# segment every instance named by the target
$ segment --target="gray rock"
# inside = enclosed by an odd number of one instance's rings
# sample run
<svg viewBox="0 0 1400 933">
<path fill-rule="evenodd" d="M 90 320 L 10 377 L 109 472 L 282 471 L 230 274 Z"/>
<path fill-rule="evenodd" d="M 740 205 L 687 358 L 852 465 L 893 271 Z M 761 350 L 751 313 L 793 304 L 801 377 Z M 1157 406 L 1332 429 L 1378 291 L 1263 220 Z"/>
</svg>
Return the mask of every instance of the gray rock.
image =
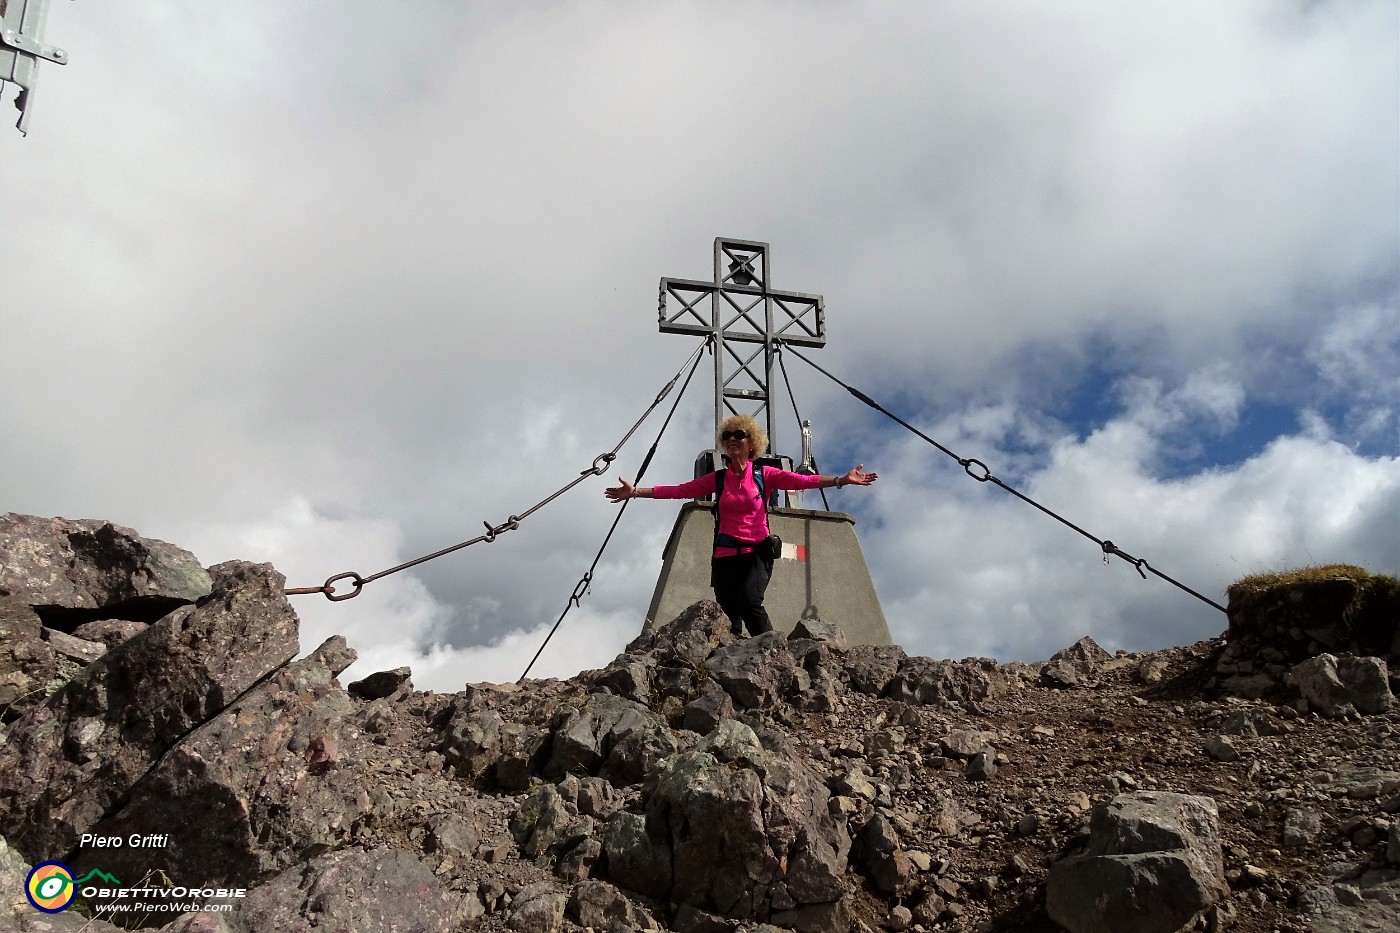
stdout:
<svg viewBox="0 0 1400 933">
<path fill-rule="evenodd" d="M 547 778 L 556 780 L 569 773 L 603 774 L 620 785 L 638 782 L 651 766 L 677 749 L 667 725 L 646 707 L 633 701 L 607 693 L 590 694 L 583 707 L 569 710 L 561 715 L 554 729 L 550 754 L 542 768 L 542 774 Z"/>
<path fill-rule="evenodd" d="M 943 753 L 948 756 L 961 759 L 969 759 L 996 741 L 998 737 L 995 732 L 973 729 L 962 729 L 953 731 L 943 738 L 940 743 Z"/>
<path fill-rule="evenodd" d="M 192 553 L 161 541 L 141 537 L 133 530 L 98 520 L 68 520 L 7 513 L 0 516 L 0 595 L 14 595 L 36 609 L 42 618 L 90 621 L 96 610 L 104 610 L 102 618 L 118 617 L 151 622 L 181 605 L 191 603 L 211 593 L 211 580 Z"/>
<path fill-rule="evenodd" d="M 882 696 L 902 664 L 908 657 L 901 647 L 896 645 L 882 646 L 857 645 L 851 647 L 843 660 L 851 689 L 873 696 Z"/>
<path fill-rule="evenodd" d="M 563 854 L 555 866 L 555 874 L 566 881 L 576 882 L 588 879 L 594 871 L 602 855 L 602 845 L 594 838 L 588 836 L 581 839 Z"/>
<path fill-rule="evenodd" d="M 1394 697 L 1390 687 L 1388 666 L 1385 660 L 1374 657 L 1360 657 L 1342 654 L 1337 661 L 1337 670 L 1339 678 L 1350 694 L 1351 701 L 1360 713 L 1368 715 L 1382 714 L 1390 710 L 1394 703 Z"/>
<path fill-rule="evenodd" d="M 1282 830 L 1282 840 L 1285 845 L 1294 846 L 1310 845 L 1321 831 L 1321 816 L 1316 810 L 1304 808 L 1290 808 L 1285 814 Z"/>
<path fill-rule="evenodd" d="M 1164 678 L 1168 669 L 1168 663 L 1163 659 L 1156 656 L 1144 658 L 1140 663 L 1137 670 L 1138 679 L 1143 683 L 1149 685 L 1159 684 Z"/>
<path fill-rule="evenodd" d="M 728 693 L 715 682 L 708 679 L 701 687 L 699 696 L 685 705 L 682 723 L 683 728 L 693 731 L 701 735 L 707 735 L 723 721 L 734 717 L 735 710 L 733 702 Z"/>
<path fill-rule="evenodd" d="M 72 633 L 76 637 L 89 641 L 101 643 L 110 649 L 146 631 L 149 627 L 148 623 L 133 620 L 117 619 L 103 619 L 82 624 L 75 628 Z"/>
<path fill-rule="evenodd" d="M 603 842 L 611 879 L 629 889 L 654 898 L 666 898 L 671 891 L 673 880 L 672 851 L 669 827 L 658 821 L 651 824 L 644 815 L 628 812 L 620 812 L 609 821 Z"/>
<path fill-rule="evenodd" d="M 1094 808 L 1086 852 L 1063 859 L 1050 866 L 1045 905 L 1050 917 L 1071 933 L 1103 933 L 1129 929 L 1143 933 L 1177 933 L 1226 894 L 1216 806 L 1209 798 L 1147 792 L 1119 796 Z"/>
<path fill-rule="evenodd" d="M 596 879 L 588 879 L 575 885 L 570 894 L 565 916 L 582 926 L 604 931 L 617 923 L 648 929 L 655 927 L 655 921 L 646 910 L 635 904 L 610 883 Z"/>
<path fill-rule="evenodd" d="M 1061 650 L 1051 657 L 1052 661 L 1064 660 L 1074 665 L 1085 675 L 1090 675 L 1095 673 L 1112 658 L 1092 637 L 1085 636 L 1069 647 Z"/>
<path fill-rule="evenodd" d="M 971 781 L 988 781 L 995 777 L 997 770 L 994 750 L 985 747 L 970 759 L 965 769 L 965 777 Z"/>
<path fill-rule="evenodd" d="M 790 701 L 795 708 L 811 712 L 828 712 L 835 709 L 844 688 L 837 672 L 824 665 L 820 665 L 811 670 L 800 668 L 794 673 L 793 692 Z"/>
<path fill-rule="evenodd" d="M 182 866 L 181 884 L 250 885 L 288 867 L 305 854 L 338 849 L 348 843 L 355 824 L 373 811 L 363 776 L 340 762 L 359 758 L 356 733 L 347 724 L 356 704 L 333 680 L 355 657 L 338 635 L 309 656 L 280 669 L 210 721 L 185 736 L 134 786 L 122 808 L 93 826 L 93 834 L 123 837 L 168 835 L 168 844 L 158 849 L 127 847 L 106 851 L 83 848 L 71 864 L 80 872 L 98 866 L 121 877 L 140 877 L 146 872 L 172 863 Z M 173 832 L 173 827 L 198 827 L 198 832 Z"/>
<path fill-rule="evenodd" d="M 364 700 L 377 700 L 412 692 L 411 670 L 407 667 L 400 667 L 393 670 L 374 673 L 363 679 L 349 684 L 346 691 L 353 697 Z"/>
<path fill-rule="evenodd" d="M 1400 869 L 1382 869 L 1348 874 L 1347 878 L 1304 891 L 1298 900 L 1299 910 L 1306 919 L 1310 933 L 1366 933 L 1400 929 Z"/>
<path fill-rule="evenodd" d="M 1383 713 L 1390 708 L 1393 698 L 1388 680 L 1388 666 L 1380 658 L 1362 658 L 1346 655 L 1340 657 L 1329 654 L 1322 654 L 1294 666 L 1288 674 L 1288 683 L 1297 688 L 1310 707 L 1327 716 L 1339 716 L 1354 710 L 1369 714 Z"/>
<path fill-rule="evenodd" d="M 1112 657 L 1090 637 L 1086 636 L 1071 646 L 1056 653 L 1039 671 L 1042 682 L 1055 687 L 1068 687 L 1077 685 L 1096 674 Z"/>
<path fill-rule="evenodd" d="M 462 898 L 446 890 L 423 863 L 405 852 L 386 849 L 369 851 L 352 848 L 317 857 L 287 869 L 272 880 L 250 891 L 235 913 L 231 924 L 237 933 L 321 933 L 328 930 L 344 930 L 359 933 L 452 933 L 459 928 L 463 912 Z"/>
<path fill-rule="evenodd" d="M 429 851 L 460 859 L 473 857 L 481 842 L 481 833 L 478 827 L 459 818 L 449 815 L 440 815 L 429 821 L 425 845 Z"/>
<path fill-rule="evenodd" d="M 808 639 L 825 643 L 838 652 L 845 652 L 849 647 L 847 640 L 842 630 L 836 624 L 824 621 L 818 618 L 800 619 L 789 636 L 789 640 Z"/>
<path fill-rule="evenodd" d="M 875 799 L 877 791 L 862 766 L 856 766 L 830 780 L 830 789 L 839 796 L 862 799 L 868 802 Z"/>
<path fill-rule="evenodd" d="M 892 820 L 883 813 L 876 811 L 860 830 L 859 837 L 862 852 L 867 856 L 879 856 L 892 854 L 901 848 L 901 840 Z"/>
<path fill-rule="evenodd" d="M 173 743 L 224 709 L 269 672 L 288 661 L 297 652 L 297 619 L 282 593 L 285 579 L 268 565 L 229 562 L 211 569 L 215 590 L 196 607 L 181 607 L 155 624 L 146 633 L 111 650 L 12 727 L 8 740 L 0 749 L 0 772 L 16 776 L 0 789 L 0 833 L 22 839 L 22 851 L 34 861 L 61 857 L 73 849 L 79 838 L 126 796 L 134 784 Z"/>
<path fill-rule="evenodd" d="M 827 915 L 850 892 L 843 874 L 850 843 L 843 821 L 828 812 L 829 793 L 815 774 L 795 760 L 784 760 L 765 749 L 747 725 L 728 720 L 693 751 L 665 759 L 646 782 L 646 817 L 621 814 L 611 822 L 606 845 L 612 880 L 642 893 L 742 920 L 770 920 L 775 914 L 828 905 L 799 921 L 798 930 L 816 929 L 818 912 Z M 618 824 L 627 815 L 625 829 Z"/>
<path fill-rule="evenodd" d="M 787 640 L 781 632 L 771 631 L 725 647 L 716 648 L 705 661 L 710 676 L 730 695 L 737 707 L 748 709 L 768 707 L 782 699 L 787 692 L 796 668 L 796 661 L 787 646 Z"/>
<path fill-rule="evenodd" d="M 1216 760 L 1222 762 L 1231 762 L 1239 759 L 1240 753 L 1233 739 L 1226 735 L 1215 735 L 1208 738 L 1204 746 L 1207 753 Z"/>
<path fill-rule="evenodd" d="M 443 730 L 443 738 L 439 747 L 447 763 L 468 779 L 487 774 L 502 756 L 502 719 L 496 711 L 473 706 L 469 698 L 460 697 L 454 698 L 449 719 Z"/>
<path fill-rule="evenodd" d="M 594 823 L 591 817 L 581 816 L 575 807 L 562 798 L 555 786 L 546 784 L 540 786 L 526 797 L 511 820 L 510 829 L 523 856 L 532 859 L 544 857 L 557 859 L 594 831 Z"/>
<path fill-rule="evenodd" d="M 508 928 L 519 933 L 558 933 L 563 929 L 565 912 L 568 900 L 566 895 L 547 882 L 537 882 L 523 888 L 515 895 L 507 922 Z"/>
<path fill-rule="evenodd" d="M 621 654 L 592 680 L 594 685 L 606 687 L 616 694 L 644 705 L 650 704 L 652 700 L 652 667 L 632 655 Z"/>
<path fill-rule="evenodd" d="M 84 665 L 88 664 L 100 657 L 106 652 L 107 646 L 99 642 L 93 642 L 50 628 L 44 628 L 41 635 L 56 653 Z"/>
<path fill-rule="evenodd" d="M 1080 683 L 1082 678 L 1079 670 L 1070 662 L 1063 660 L 1054 660 L 1048 662 L 1039 669 L 1040 680 L 1045 685 L 1061 689 L 1076 686 Z"/>
<path fill-rule="evenodd" d="M 659 658 L 673 656 L 687 660 L 693 666 L 698 666 L 716 646 L 733 643 L 734 639 L 728 618 L 714 601 L 706 599 L 693 604 L 668 623 L 655 628 L 649 628 L 630 643 L 625 650 L 626 655 L 637 656 L 649 654 Z"/>
<path fill-rule="evenodd" d="M 43 628 L 39 617 L 28 604 L 17 598 L 0 596 L 0 721 L 11 722 L 42 703 L 53 689 L 57 689 L 72 671 L 62 672 L 56 653 L 42 637 Z"/>
<path fill-rule="evenodd" d="M 1221 727 L 1221 733 L 1225 735 L 1246 737 L 1267 736 L 1277 736 L 1288 732 L 1287 726 L 1267 711 L 1254 709 L 1238 710 L 1229 715 Z"/>
<path fill-rule="evenodd" d="M 883 695 L 891 699 L 916 704 L 954 704 L 970 706 L 993 695 L 997 690 L 998 667 L 995 661 L 988 659 L 968 659 L 958 662 L 915 657 L 901 662 L 897 671 L 886 687 Z"/>
<path fill-rule="evenodd" d="M 600 819 L 605 820 L 624 807 L 624 796 L 607 781 L 599 778 L 588 778 L 579 782 L 579 787 L 576 804 L 580 813 Z"/>
</svg>

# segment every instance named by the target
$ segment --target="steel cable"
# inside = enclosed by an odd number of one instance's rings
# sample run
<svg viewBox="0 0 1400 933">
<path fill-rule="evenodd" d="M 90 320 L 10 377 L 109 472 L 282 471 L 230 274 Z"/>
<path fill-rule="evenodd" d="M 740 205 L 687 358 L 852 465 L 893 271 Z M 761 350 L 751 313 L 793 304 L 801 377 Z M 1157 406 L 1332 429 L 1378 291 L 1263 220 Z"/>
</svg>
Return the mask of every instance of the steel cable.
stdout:
<svg viewBox="0 0 1400 933">
<path fill-rule="evenodd" d="M 331 601 L 344 601 L 359 595 L 364 585 L 374 581 L 435 559 L 480 542 L 492 543 L 502 533 L 517 529 L 523 520 L 591 476 L 601 475 L 616 458 L 618 452 L 669 393 L 686 369 L 698 363 L 708 340 L 695 350 L 672 378 L 661 390 L 651 404 L 613 448 L 595 458 L 591 467 L 584 470 L 573 480 L 520 514 L 511 514 L 505 522 L 494 526 L 484 521 L 486 532 L 473 538 L 406 562 L 366 577 L 352 571 L 329 577 L 322 586 L 285 589 L 284 595 L 302 595 L 322 593 Z M 353 590 L 342 595 L 335 594 L 335 584 L 343 580 L 352 580 Z"/>
<path fill-rule="evenodd" d="M 902 426 L 960 464 L 968 475 L 979 482 L 992 482 L 1014 496 L 1098 544 L 1107 563 L 1109 555 L 1117 556 L 1133 565 L 1144 580 L 1148 571 L 1172 585 L 1223 612 L 1227 611 L 1225 607 L 1151 566 L 1146 559 L 1134 557 L 1116 546 L 1111 540 L 1098 538 L 1062 516 L 1027 496 L 992 474 L 986 464 L 974 458 L 963 458 L 888 410 L 867 395 L 837 377 L 796 350 L 789 346 L 790 351 L 861 401 Z"/>
<path fill-rule="evenodd" d="M 588 569 L 583 575 L 566 603 L 565 607 L 517 682 L 523 682 L 568 613 L 574 606 L 579 605 L 582 597 L 589 590 L 594 572 L 632 499 L 623 503 Z M 697 357 L 651 447 L 644 458 L 633 482 L 634 487 L 640 483 L 677 408 L 700 363 L 701 358 Z M 707 338 L 702 347 L 712 343 L 712 338 Z"/>
<path fill-rule="evenodd" d="M 778 359 L 780 369 L 792 406 L 799 430 L 802 431 L 802 420 L 780 350 L 781 345 L 775 347 L 774 352 Z M 817 489 L 821 497 L 825 511 L 831 511 L 830 506 L 823 487 L 818 486 Z M 819 476 L 820 474 L 815 455 L 812 455 L 812 467 Z"/>
</svg>

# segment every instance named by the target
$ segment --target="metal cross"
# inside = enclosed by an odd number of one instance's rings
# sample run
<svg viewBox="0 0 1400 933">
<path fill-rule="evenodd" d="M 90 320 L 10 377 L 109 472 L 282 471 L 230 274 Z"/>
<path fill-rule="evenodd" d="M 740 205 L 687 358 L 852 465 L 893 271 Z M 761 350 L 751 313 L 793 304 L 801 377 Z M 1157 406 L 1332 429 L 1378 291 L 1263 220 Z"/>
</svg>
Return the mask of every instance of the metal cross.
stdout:
<svg viewBox="0 0 1400 933">
<path fill-rule="evenodd" d="M 715 410 L 716 428 L 729 413 L 755 416 L 766 411 L 766 428 L 770 441 L 770 452 L 777 452 L 774 410 L 769 403 L 775 343 L 818 348 L 825 346 L 824 303 L 823 296 L 770 289 L 770 244 L 719 237 L 714 241 L 714 277 L 712 282 L 665 278 L 660 281 L 659 323 L 661 332 L 711 336 L 715 342 Z M 668 295 L 680 304 L 678 310 L 668 314 Z M 746 402 L 754 404 L 751 411 L 741 411 L 738 406 Z M 710 298 L 708 311 L 702 305 L 706 296 Z"/>
</svg>

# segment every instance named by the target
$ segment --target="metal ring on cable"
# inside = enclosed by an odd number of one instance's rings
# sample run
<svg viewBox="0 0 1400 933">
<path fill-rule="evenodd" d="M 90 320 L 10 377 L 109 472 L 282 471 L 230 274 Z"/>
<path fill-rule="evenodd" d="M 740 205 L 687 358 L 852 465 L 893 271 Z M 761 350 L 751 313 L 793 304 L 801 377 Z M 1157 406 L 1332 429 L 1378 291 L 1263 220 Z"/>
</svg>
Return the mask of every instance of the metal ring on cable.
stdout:
<svg viewBox="0 0 1400 933">
<path fill-rule="evenodd" d="M 987 465 L 974 458 L 959 461 L 969 476 L 979 482 L 987 482 L 991 477 L 991 473 Z M 982 470 L 982 475 L 979 475 L 972 470 L 972 464 L 976 464 Z"/>
<path fill-rule="evenodd" d="M 365 581 L 357 572 L 347 572 L 329 578 L 323 586 L 323 590 L 328 600 L 333 601 L 343 601 L 359 596 Z M 355 582 L 353 590 L 343 595 L 335 595 L 333 583 L 344 579 L 351 579 Z"/>
<path fill-rule="evenodd" d="M 616 459 L 616 454 L 612 453 L 604 453 L 595 458 L 591 472 L 595 475 L 601 475 L 606 472 L 607 466 Z"/>
</svg>

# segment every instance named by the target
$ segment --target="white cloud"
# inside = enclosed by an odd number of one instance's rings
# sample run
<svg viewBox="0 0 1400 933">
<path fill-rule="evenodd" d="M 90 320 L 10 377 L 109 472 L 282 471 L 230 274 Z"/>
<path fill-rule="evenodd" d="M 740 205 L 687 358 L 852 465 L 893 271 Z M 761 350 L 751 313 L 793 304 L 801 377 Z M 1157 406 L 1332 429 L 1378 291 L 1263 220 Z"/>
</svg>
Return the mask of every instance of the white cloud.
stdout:
<svg viewBox="0 0 1400 933">
<path fill-rule="evenodd" d="M 1241 464 L 1168 479 L 1153 469 L 1172 423 L 1161 419 L 1159 406 L 1133 404 L 1088 438 L 1062 437 L 1044 463 L 1016 486 L 1033 500 L 1222 605 L 1226 585 L 1250 573 L 1323 563 L 1359 563 L 1376 572 L 1394 573 L 1400 565 L 1400 546 L 1392 532 L 1400 523 L 1400 457 L 1366 458 L 1321 435 L 1281 437 Z M 1111 648 L 1152 649 L 1211 637 L 1225 628 L 1223 614 L 1153 576 L 1143 582 L 1131 565 L 1114 557 L 1106 567 L 1094 542 L 998 490 L 957 483 L 955 476 L 933 497 L 903 483 L 886 484 L 877 495 L 881 532 L 864 541 L 896 640 L 917 653 L 972 653 L 1025 660 L 1041 659 L 1088 633 Z M 913 441 L 902 444 L 899 470 L 940 469 L 936 453 Z M 1180 393 L 1166 392 L 1167 399 L 1199 396 L 1199 380 L 1193 377 Z M 999 457 L 987 457 L 995 474 Z"/>
<path fill-rule="evenodd" d="M 194 549 L 201 557 L 270 559 L 300 586 L 350 568 L 368 574 L 467 538 L 558 489 L 616 441 L 694 344 L 653 330 L 659 277 L 707 278 L 715 235 L 770 241 L 777 287 L 825 294 L 830 343 L 820 361 L 1128 550 L 1209 588 L 1273 560 L 1393 561 L 1393 544 L 1374 516 L 1389 507 L 1399 440 L 1400 176 L 1400 20 L 1393 2 L 1104 4 L 1084 1 L 1037 6 L 844 4 L 418 5 L 414 28 L 382 29 L 376 5 L 242 3 L 236 12 L 195 13 L 182 3 L 55 6 L 47 38 L 70 51 L 71 65 L 46 71 L 29 138 L 0 133 L 5 172 L 0 451 L 6 510 L 111 519 Z M 1168 638 L 1208 628 L 1122 564 L 1102 569 L 1073 536 L 902 437 L 830 384 L 793 364 L 803 415 L 815 420 L 822 467 L 857 456 L 882 473 L 881 489 L 852 508 L 902 639 L 949 653 L 1058 647 L 1089 630 Z M 372 667 L 414 658 L 424 677 L 511 667 L 557 616 L 615 513 L 595 477 L 498 541 L 379 581 L 345 604 L 301 596 L 307 640 L 343 631 Z M 609 650 L 641 623 L 673 512 L 642 502 L 609 548 L 584 614 Z M 708 358 L 648 476 L 652 482 L 686 477 L 708 433 Z M 1290 413 L 1209 471 L 1195 465 L 1237 433 L 1260 432 L 1257 405 Z M 609 476 L 634 470 L 660 419 L 646 424 Z M 1087 371 L 1114 385 L 1090 402 L 1064 403 Z M 923 623 L 946 612 L 934 641 Z"/>
</svg>

